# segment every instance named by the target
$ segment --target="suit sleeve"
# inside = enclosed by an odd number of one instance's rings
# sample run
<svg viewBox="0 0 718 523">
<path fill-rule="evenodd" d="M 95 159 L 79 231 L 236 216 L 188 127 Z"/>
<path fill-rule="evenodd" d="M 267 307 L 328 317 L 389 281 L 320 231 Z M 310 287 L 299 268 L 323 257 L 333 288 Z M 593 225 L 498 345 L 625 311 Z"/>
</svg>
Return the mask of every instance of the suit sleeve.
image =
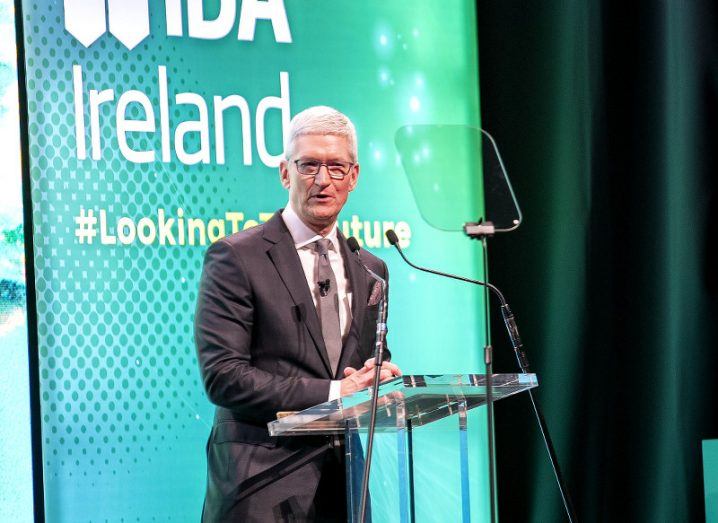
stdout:
<svg viewBox="0 0 718 523">
<path fill-rule="evenodd" d="M 199 366 L 204 386 L 210 400 L 215 404 L 239 413 L 248 419 L 264 422 L 274 419 L 278 411 L 304 409 L 327 400 L 330 383 L 328 379 L 280 376 L 252 366 L 252 334 L 254 322 L 254 299 L 250 282 L 240 256 L 226 241 L 221 240 L 214 243 L 208 250 L 205 258 L 198 296 L 195 318 L 195 338 Z"/>
</svg>

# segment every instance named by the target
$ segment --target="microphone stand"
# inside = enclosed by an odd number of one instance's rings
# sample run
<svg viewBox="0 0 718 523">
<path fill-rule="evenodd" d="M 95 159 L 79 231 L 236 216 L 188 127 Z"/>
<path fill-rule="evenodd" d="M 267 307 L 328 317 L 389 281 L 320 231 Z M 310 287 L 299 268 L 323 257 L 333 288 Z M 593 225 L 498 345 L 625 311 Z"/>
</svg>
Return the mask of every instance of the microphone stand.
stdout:
<svg viewBox="0 0 718 523">
<path fill-rule="evenodd" d="M 514 316 L 504 296 L 498 288 L 493 284 L 418 266 L 414 264 L 406 257 L 398 243 L 398 238 L 393 230 L 388 230 L 385 235 L 389 241 L 397 250 L 404 261 L 410 266 L 420 271 L 482 286 L 492 291 L 498 298 L 501 304 L 501 313 L 517 360 L 522 373 L 530 373 L 529 363 L 520 338 Z M 540 406 L 531 389 L 528 391 L 537 420 L 549 457 L 569 522 L 574 523 L 578 522 L 570 495 L 564 480 L 549 431 Z M 470 224 L 483 231 L 482 235 L 484 242 L 488 231 L 493 231 L 493 226 L 487 222 L 483 224 Z M 467 235 L 472 236 L 470 232 L 466 230 Z"/>
<path fill-rule="evenodd" d="M 495 425 L 493 407 L 493 350 L 491 341 L 489 288 L 484 287 L 485 307 L 484 306 L 485 335 L 484 360 L 485 368 L 486 392 L 487 420 L 487 431 L 489 478 L 490 512 L 491 511 L 490 522 L 494 523 L 496 519 L 496 499 L 495 450 L 494 433 Z M 482 236 L 482 246 L 484 277 L 484 281 L 488 281 L 488 265 L 486 236 Z"/>
<path fill-rule="evenodd" d="M 361 266 L 370 277 L 380 283 L 382 291 L 382 296 L 378 310 L 375 343 L 374 374 L 371 398 L 370 419 L 367 438 L 367 449 L 363 473 L 359 519 L 360 523 L 365 523 L 370 471 L 373 452 L 373 443 L 375 430 L 378 399 L 378 391 L 380 384 L 381 369 L 383 362 L 385 343 L 387 328 L 386 324 L 387 314 L 387 286 L 386 281 L 368 268 L 361 260 L 359 252 L 360 248 L 355 238 L 349 237 L 348 242 L 350 250 L 356 254 Z"/>
<path fill-rule="evenodd" d="M 383 362 L 384 345 L 387 328 L 386 327 L 386 282 L 382 280 L 381 284 L 383 296 L 379 306 L 376 336 L 375 357 L 375 371 L 372 389 L 370 421 L 368 429 L 367 444 L 367 450 L 363 475 L 360 509 L 360 522 L 364 523 L 366 514 L 370 470 L 373 452 L 373 444 L 376 420 L 378 397 L 378 393 L 380 382 L 381 369 Z"/>
</svg>

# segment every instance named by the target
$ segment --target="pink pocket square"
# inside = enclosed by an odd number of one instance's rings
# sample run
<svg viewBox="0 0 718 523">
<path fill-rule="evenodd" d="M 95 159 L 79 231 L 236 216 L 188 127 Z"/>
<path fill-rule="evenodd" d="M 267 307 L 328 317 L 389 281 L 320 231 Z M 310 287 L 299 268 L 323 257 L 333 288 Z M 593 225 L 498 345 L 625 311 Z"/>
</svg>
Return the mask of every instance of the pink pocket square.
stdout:
<svg viewBox="0 0 718 523">
<path fill-rule="evenodd" d="M 377 281 L 375 281 L 370 295 L 367 304 L 369 306 L 375 306 L 381 301 L 382 297 L 382 291 L 381 284 Z"/>
</svg>

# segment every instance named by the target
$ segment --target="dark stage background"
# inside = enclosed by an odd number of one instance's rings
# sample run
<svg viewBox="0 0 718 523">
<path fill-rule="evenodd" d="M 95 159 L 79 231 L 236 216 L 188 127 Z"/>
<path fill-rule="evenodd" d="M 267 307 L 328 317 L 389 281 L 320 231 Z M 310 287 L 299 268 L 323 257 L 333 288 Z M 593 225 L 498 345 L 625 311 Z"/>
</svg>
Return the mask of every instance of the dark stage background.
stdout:
<svg viewBox="0 0 718 523">
<path fill-rule="evenodd" d="M 704 515 L 700 439 L 718 437 L 718 385 L 715 377 L 718 345 L 717 213 L 718 121 L 718 17 L 713 1 L 616 2 L 530 2 L 489 0 L 478 2 L 480 64 L 483 126 L 495 135 L 524 213 L 525 222 L 517 232 L 492 240 L 490 256 L 492 279 L 506 294 L 516 314 L 534 371 L 539 374 L 541 399 L 581 521 L 701 521 Z M 562 505 L 527 398 L 522 395 L 496 406 L 501 521 L 563 521 Z M 517 368 L 500 324 L 494 325 L 498 373 Z"/>
</svg>

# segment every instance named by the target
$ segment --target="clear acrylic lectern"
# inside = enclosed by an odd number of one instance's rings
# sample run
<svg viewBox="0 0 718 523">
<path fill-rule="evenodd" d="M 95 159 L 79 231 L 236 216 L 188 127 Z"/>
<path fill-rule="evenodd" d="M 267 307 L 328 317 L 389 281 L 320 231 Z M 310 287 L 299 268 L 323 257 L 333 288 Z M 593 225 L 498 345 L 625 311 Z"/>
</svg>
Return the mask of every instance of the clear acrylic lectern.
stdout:
<svg viewBox="0 0 718 523">
<path fill-rule="evenodd" d="M 459 375 L 416 375 L 400 377 L 381 385 L 379 392 L 376 432 L 390 438 L 394 445 L 376 446 L 371 477 L 383 472 L 379 489 L 370 481 L 372 505 L 379 506 L 378 500 L 390 493 L 393 500 L 382 499 L 381 504 L 383 511 L 388 506 L 394 506 L 388 519 L 405 522 L 416 521 L 416 494 L 415 460 L 420 452 L 419 443 L 414 436 L 414 430 L 451 416 L 456 419 L 451 430 L 457 449 L 455 462 L 448 464 L 447 470 L 455 472 L 456 480 L 452 482 L 448 476 L 444 486 L 451 485 L 459 491 L 454 494 L 459 506 L 457 510 L 461 521 L 478 520 L 471 517 L 471 505 L 469 482 L 469 455 L 471 450 L 467 433 L 467 412 L 485 403 L 485 376 L 478 374 Z M 362 472 L 364 461 L 361 438 L 369 423 L 371 396 L 369 389 L 280 418 L 268 424 L 270 436 L 330 435 L 345 434 L 348 521 L 357 521 L 360 501 Z M 537 386 L 538 382 L 535 374 L 493 374 L 493 402 Z M 379 460 L 386 466 L 379 468 L 374 466 Z"/>
</svg>

